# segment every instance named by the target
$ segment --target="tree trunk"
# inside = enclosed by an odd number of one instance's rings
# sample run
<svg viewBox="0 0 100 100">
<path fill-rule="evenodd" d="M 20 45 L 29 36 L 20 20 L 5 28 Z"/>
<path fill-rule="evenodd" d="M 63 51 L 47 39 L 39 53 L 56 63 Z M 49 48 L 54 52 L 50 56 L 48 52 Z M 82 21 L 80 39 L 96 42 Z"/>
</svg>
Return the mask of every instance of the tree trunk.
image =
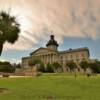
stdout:
<svg viewBox="0 0 100 100">
<path fill-rule="evenodd" d="M 3 48 L 3 43 L 0 43 L 0 56 L 1 56 Z"/>
</svg>

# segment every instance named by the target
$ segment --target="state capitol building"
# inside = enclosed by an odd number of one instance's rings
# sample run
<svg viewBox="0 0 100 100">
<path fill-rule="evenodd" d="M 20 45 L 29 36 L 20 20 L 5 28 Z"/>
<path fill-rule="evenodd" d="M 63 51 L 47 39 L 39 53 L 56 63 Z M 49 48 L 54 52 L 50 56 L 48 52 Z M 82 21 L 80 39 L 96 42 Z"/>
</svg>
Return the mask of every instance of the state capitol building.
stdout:
<svg viewBox="0 0 100 100">
<path fill-rule="evenodd" d="M 54 40 L 54 35 L 52 35 L 51 34 L 50 39 L 46 44 L 46 47 L 41 47 L 31 53 L 30 53 L 29 57 L 26 57 L 22 58 L 22 65 L 24 68 L 28 68 L 29 66 L 29 61 L 34 61 L 36 59 L 40 59 L 45 65 L 49 63 L 51 64 L 55 62 L 57 62 L 62 65 L 63 68 L 67 62 L 72 61 L 73 61 L 77 64 L 83 60 L 87 60 L 88 62 L 90 54 L 89 53 L 89 49 L 87 47 L 74 49 L 70 49 L 65 51 L 58 51 L 58 47 L 59 45 L 55 39 Z"/>
</svg>

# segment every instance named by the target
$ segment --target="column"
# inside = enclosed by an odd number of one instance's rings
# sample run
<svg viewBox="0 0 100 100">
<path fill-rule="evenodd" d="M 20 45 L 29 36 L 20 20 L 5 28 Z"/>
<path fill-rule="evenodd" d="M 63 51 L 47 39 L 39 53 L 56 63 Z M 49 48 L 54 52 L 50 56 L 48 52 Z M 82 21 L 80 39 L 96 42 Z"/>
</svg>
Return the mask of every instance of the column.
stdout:
<svg viewBox="0 0 100 100">
<path fill-rule="evenodd" d="M 53 54 L 53 62 L 55 62 L 55 54 Z"/>
<path fill-rule="evenodd" d="M 44 61 L 44 65 L 45 63 L 45 55 L 43 55 Z"/>
<path fill-rule="evenodd" d="M 42 55 L 43 57 L 43 64 L 44 62 L 44 55 Z"/>
<path fill-rule="evenodd" d="M 49 53 L 48 56 L 48 64 L 50 62 L 49 59 Z"/>
<path fill-rule="evenodd" d="M 47 65 L 47 55 L 45 55 L 45 60 Z"/>
<path fill-rule="evenodd" d="M 50 54 L 50 63 L 52 63 L 52 54 Z"/>
<path fill-rule="evenodd" d="M 51 55 L 51 64 L 52 62 L 52 53 Z"/>
</svg>

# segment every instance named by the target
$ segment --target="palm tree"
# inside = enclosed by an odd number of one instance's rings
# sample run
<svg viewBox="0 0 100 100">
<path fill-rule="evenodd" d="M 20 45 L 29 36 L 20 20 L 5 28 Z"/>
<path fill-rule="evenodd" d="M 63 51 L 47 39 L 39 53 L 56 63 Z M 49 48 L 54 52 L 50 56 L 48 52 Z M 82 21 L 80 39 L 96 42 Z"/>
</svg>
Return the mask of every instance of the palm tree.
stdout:
<svg viewBox="0 0 100 100">
<path fill-rule="evenodd" d="M 53 65 L 49 63 L 47 63 L 46 68 L 46 72 L 50 73 L 54 73 Z"/>
<path fill-rule="evenodd" d="M 77 64 L 73 61 L 69 61 L 68 63 L 67 61 L 66 68 L 68 66 L 70 70 L 70 72 L 74 71 L 75 73 L 74 75 L 76 79 L 77 76 L 76 72 L 77 66 Z"/>
<path fill-rule="evenodd" d="M 33 65 L 35 67 L 36 66 L 37 71 L 45 72 L 45 66 L 43 62 L 39 59 L 34 59 L 32 62 L 30 59 L 29 64 L 30 66 L 33 70 Z"/>
<path fill-rule="evenodd" d="M 61 72 L 62 71 L 62 67 L 61 66 L 58 62 L 55 62 L 52 64 L 55 72 Z"/>
<path fill-rule="evenodd" d="M 68 63 L 67 61 L 66 67 L 70 67 L 69 68 L 71 72 L 77 68 L 77 66 L 75 62 L 73 61 L 69 61 Z"/>
<path fill-rule="evenodd" d="M 1 12 L 0 15 L 0 55 L 1 55 L 3 47 L 3 44 L 6 42 L 8 42 L 12 44 L 16 42 L 19 36 L 20 28 L 19 30 L 19 25 L 16 21 L 16 18 L 11 16 L 5 12 Z"/>
</svg>

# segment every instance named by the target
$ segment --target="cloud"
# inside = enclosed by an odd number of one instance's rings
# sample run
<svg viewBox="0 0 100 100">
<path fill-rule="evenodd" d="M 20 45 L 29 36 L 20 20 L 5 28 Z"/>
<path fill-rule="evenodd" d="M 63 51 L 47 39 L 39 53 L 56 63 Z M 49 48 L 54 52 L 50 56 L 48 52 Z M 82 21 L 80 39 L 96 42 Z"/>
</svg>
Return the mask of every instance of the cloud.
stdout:
<svg viewBox="0 0 100 100">
<path fill-rule="evenodd" d="M 100 38 L 100 0 L 58 0 L 29 0 L 28 2 L 25 0 L 6 0 L 6 3 L 4 0 L 0 0 L 0 9 L 3 9 L 8 10 L 10 7 L 10 13 L 11 15 L 15 15 L 17 16 L 17 20 L 21 25 L 21 33 L 18 41 L 13 45 L 11 45 L 7 43 L 4 46 L 5 49 L 9 49 L 26 50 L 36 46 L 36 45 L 40 43 L 40 41 L 44 41 L 43 42 L 48 40 L 51 31 L 53 30 L 54 33 L 53 34 L 55 35 L 58 42 L 62 43 L 64 38 L 67 37 L 78 37 L 82 38 L 89 37 L 93 39 L 97 39 Z"/>
<path fill-rule="evenodd" d="M 11 63 L 12 64 L 16 63 L 17 64 L 21 63 L 21 60 L 19 59 L 10 59 L 4 58 L 0 58 L 0 61 L 3 62 L 7 61 Z"/>
</svg>

